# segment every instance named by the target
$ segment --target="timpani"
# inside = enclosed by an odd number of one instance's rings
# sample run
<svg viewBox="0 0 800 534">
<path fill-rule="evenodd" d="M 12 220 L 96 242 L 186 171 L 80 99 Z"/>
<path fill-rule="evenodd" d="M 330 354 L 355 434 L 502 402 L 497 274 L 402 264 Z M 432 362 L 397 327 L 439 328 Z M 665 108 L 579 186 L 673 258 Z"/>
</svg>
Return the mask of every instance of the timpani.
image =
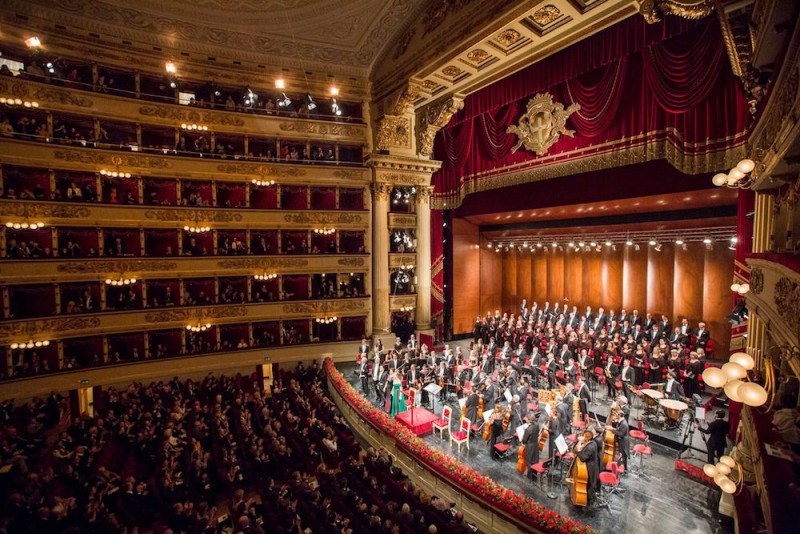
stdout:
<svg viewBox="0 0 800 534">
<path fill-rule="evenodd" d="M 657 413 L 660 400 L 664 399 L 664 394 L 658 390 L 650 389 L 643 389 L 641 390 L 644 407 L 644 415 L 655 416 Z"/>
<path fill-rule="evenodd" d="M 689 408 L 687 404 L 681 401 L 669 399 L 662 399 L 658 402 L 664 412 L 666 418 L 665 423 L 665 428 L 676 428 L 680 425 L 683 414 Z"/>
</svg>

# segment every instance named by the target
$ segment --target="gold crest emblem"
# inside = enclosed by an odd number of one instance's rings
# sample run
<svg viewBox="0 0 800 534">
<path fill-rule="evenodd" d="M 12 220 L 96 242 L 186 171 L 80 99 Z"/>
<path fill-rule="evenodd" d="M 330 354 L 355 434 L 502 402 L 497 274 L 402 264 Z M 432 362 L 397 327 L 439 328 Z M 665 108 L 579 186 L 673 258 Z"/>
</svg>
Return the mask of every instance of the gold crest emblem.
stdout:
<svg viewBox="0 0 800 534">
<path fill-rule="evenodd" d="M 520 119 L 518 125 L 508 126 L 507 133 L 515 133 L 519 140 L 510 152 L 516 152 L 522 146 L 540 156 L 545 154 L 551 146 L 557 142 L 562 134 L 573 137 L 575 132 L 566 128 L 566 120 L 573 113 L 581 108 L 580 104 L 573 103 L 566 110 L 563 103 L 553 103 L 553 97 L 548 93 L 534 95 L 528 103 L 526 112 Z"/>
</svg>

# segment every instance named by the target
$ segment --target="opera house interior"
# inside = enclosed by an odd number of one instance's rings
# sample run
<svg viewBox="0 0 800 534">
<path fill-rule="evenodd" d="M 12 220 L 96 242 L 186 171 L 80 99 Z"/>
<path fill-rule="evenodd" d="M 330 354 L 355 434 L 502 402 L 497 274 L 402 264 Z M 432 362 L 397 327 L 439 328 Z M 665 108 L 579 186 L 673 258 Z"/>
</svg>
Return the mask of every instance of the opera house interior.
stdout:
<svg viewBox="0 0 800 534">
<path fill-rule="evenodd" d="M 0 9 L 0 531 L 11 533 L 392 533 L 798 532 L 800 483 L 800 2 L 786 0 L 4 0 Z"/>
</svg>

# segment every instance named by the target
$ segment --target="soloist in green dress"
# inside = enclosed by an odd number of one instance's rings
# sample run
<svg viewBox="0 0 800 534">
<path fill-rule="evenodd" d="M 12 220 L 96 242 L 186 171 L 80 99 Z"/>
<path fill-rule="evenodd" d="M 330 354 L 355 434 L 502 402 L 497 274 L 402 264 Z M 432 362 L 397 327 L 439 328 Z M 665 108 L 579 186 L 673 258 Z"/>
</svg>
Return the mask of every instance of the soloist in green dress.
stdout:
<svg viewBox="0 0 800 534">
<path fill-rule="evenodd" d="M 393 385 L 391 410 L 390 414 L 393 419 L 398 414 L 407 410 L 406 404 L 405 397 L 402 391 L 402 382 L 394 382 Z"/>
</svg>

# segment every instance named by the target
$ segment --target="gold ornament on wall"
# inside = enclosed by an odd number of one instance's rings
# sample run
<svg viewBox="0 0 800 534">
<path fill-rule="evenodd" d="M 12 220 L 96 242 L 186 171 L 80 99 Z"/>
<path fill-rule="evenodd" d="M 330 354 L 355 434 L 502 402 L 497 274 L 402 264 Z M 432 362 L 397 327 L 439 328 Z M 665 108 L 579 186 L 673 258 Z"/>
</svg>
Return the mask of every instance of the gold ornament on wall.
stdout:
<svg viewBox="0 0 800 534">
<path fill-rule="evenodd" d="M 508 127 L 507 133 L 517 134 L 518 141 L 511 151 L 516 152 L 522 146 L 540 156 L 546 154 L 549 148 L 557 142 L 562 134 L 573 138 L 575 132 L 566 128 L 566 120 L 573 113 L 581 109 L 580 104 L 574 103 L 565 109 L 563 103 L 554 103 L 552 95 L 548 93 L 536 94 L 528 103 L 526 112 L 520 119 L 518 125 Z"/>
<path fill-rule="evenodd" d="M 539 9 L 533 13 L 532 17 L 535 22 L 541 26 L 545 26 L 553 22 L 560 17 L 561 13 L 560 9 L 554 5 L 548 4 Z"/>
<path fill-rule="evenodd" d="M 377 145 L 379 150 L 387 150 L 392 147 L 409 148 L 411 144 L 410 125 L 410 120 L 404 117 L 387 115 L 382 119 L 378 135 L 378 141 Z"/>
<path fill-rule="evenodd" d="M 496 36 L 495 40 L 502 45 L 507 48 L 511 46 L 522 38 L 522 36 L 517 30 L 511 29 L 506 29 Z"/>
</svg>

